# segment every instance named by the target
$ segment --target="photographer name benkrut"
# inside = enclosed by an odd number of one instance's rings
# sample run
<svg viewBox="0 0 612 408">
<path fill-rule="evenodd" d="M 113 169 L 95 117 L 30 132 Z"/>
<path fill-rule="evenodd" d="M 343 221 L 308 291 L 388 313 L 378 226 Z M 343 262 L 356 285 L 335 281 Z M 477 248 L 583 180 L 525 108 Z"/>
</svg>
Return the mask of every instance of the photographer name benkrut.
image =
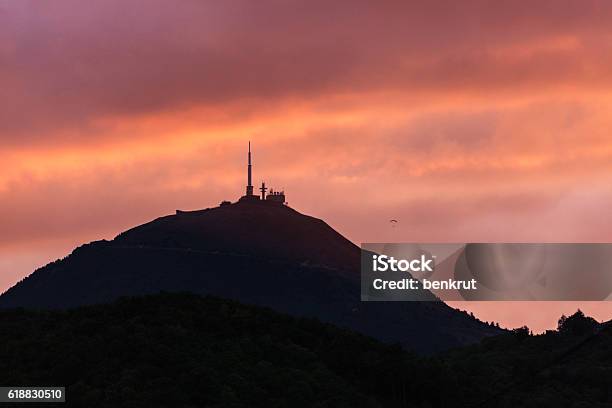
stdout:
<svg viewBox="0 0 612 408">
<path fill-rule="evenodd" d="M 376 278 L 371 282 L 375 290 L 418 290 L 422 289 L 429 290 L 477 290 L 476 279 L 464 280 L 457 280 L 453 279 L 437 280 L 407 278 L 396 280 L 385 280 L 380 278 Z M 375 272 L 383 272 L 387 271 L 400 272 L 434 272 L 435 260 L 422 255 L 419 258 L 410 260 L 402 259 L 398 259 L 384 255 L 373 255 L 372 270 Z"/>
</svg>

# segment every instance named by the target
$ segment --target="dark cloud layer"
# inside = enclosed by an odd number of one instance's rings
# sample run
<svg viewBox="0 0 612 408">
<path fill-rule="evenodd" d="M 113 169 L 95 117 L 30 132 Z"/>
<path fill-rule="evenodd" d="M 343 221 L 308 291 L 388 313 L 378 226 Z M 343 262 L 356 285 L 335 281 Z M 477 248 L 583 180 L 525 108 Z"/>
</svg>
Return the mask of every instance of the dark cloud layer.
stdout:
<svg viewBox="0 0 612 408">
<path fill-rule="evenodd" d="M 608 35 L 612 6 L 605 2 L 519 2 L 362 2 L 294 2 L 272 1 L 251 2 L 153 1 L 90 1 L 63 0 L 51 2 L 21 1 L 0 3 L 0 126 L 3 143 L 22 143 L 49 138 L 54 129 L 75 128 L 86 139 L 88 127 L 95 118 L 131 115 L 205 104 L 216 104 L 251 98 L 256 106 L 262 101 L 289 98 L 310 98 L 321 95 L 387 89 L 419 92 L 435 90 L 470 89 L 478 91 L 538 84 L 552 87 L 569 81 L 590 82 L 610 79 L 606 69 L 610 60 L 598 39 Z M 547 42 L 563 42 L 563 38 L 575 38 L 577 47 L 549 47 Z M 541 42 L 542 46 L 531 53 L 523 50 Z"/>
</svg>

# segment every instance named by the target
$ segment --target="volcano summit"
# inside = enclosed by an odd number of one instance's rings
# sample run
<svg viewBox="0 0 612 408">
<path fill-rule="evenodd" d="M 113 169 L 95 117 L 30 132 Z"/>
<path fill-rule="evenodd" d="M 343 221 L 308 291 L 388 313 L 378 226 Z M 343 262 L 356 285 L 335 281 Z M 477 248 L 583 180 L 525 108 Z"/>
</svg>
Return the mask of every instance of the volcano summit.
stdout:
<svg viewBox="0 0 612 408">
<path fill-rule="evenodd" d="M 284 195 L 275 199 L 253 196 L 249 170 L 247 194 L 235 203 L 224 202 L 217 207 L 165 216 L 124 232 L 110 241 L 96 241 L 77 248 L 68 256 L 39 269 L 0 296 L 0 307 L 59 308 L 110 302 L 119 297 L 166 292 L 191 292 L 237 300 L 244 303 L 266 306 L 291 315 L 313 317 L 389 342 L 396 342 L 416 351 L 430 352 L 473 342 L 500 331 L 440 302 L 360 302 L 360 249 L 320 219 L 299 213 L 284 203 Z"/>
</svg>

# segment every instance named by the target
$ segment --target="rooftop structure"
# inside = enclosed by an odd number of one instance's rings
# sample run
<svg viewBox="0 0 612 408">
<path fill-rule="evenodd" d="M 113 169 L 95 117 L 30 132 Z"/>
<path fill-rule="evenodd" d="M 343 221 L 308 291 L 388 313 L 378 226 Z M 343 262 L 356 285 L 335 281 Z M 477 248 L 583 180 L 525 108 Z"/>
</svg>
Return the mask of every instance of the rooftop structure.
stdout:
<svg viewBox="0 0 612 408">
<path fill-rule="evenodd" d="M 269 190 L 268 189 L 263 181 L 260 188 L 261 195 L 254 195 L 252 181 L 252 166 L 251 151 L 250 140 L 248 145 L 247 166 L 247 182 L 245 195 L 241 197 L 239 201 L 262 201 L 272 203 L 286 204 L 286 197 L 283 191 L 276 191 L 270 188 L 268 194 L 265 193 Z"/>
</svg>

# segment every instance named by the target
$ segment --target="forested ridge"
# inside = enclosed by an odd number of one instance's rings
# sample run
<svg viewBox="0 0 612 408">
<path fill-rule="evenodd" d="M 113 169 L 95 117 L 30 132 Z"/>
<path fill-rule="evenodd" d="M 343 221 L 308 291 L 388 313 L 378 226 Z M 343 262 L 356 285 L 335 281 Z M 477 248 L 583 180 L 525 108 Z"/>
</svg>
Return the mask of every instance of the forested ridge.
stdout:
<svg viewBox="0 0 612 408">
<path fill-rule="evenodd" d="M 420 357 L 396 345 L 384 344 L 371 338 L 312 319 L 291 317 L 260 307 L 248 306 L 232 301 L 183 293 L 124 298 L 108 305 L 90 306 L 61 311 L 0 310 L 0 385 L 66 385 L 68 406 L 99 407 L 459 407 L 467 406 L 534 407 L 610 407 L 609 391 L 612 377 L 612 337 L 608 328 L 579 313 L 560 320 L 560 330 L 533 337 L 526 328 L 482 340 L 480 344 L 429 357 Z"/>
</svg>

